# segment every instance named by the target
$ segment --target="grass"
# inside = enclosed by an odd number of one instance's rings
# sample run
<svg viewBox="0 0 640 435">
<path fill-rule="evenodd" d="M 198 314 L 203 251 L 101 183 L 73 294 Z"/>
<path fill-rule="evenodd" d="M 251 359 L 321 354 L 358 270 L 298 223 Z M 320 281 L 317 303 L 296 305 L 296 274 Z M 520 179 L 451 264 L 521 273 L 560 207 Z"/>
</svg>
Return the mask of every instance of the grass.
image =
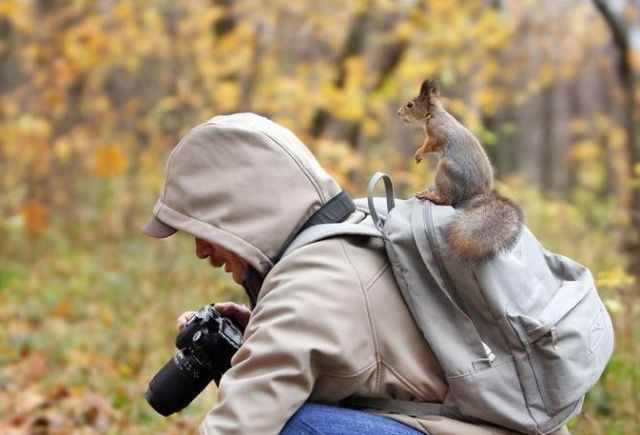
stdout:
<svg viewBox="0 0 640 435">
<path fill-rule="evenodd" d="M 217 300 L 245 301 L 241 290 L 221 272 L 194 258 L 192 238 L 180 234 L 167 240 L 152 240 L 141 234 L 126 231 L 118 232 L 85 223 L 71 229 L 59 222 L 38 240 L 27 240 L 19 229 L 5 225 L 0 267 L 0 320 L 3 326 L 0 336 L 0 433 L 17 433 L 28 428 L 46 427 L 59 433 L 182 433 L 195 430 L 204 415 L 215 402 L 215 386 L 209 386 L 184 413 L 166 419 L 154 413 L 143 400 L 143 394 L 152 375 L 172 356 L 176 317 L 183 311 Z M 625 434 L 638 432 L 639 371 L 638 344 L 640 338 L 638 288 L 624 272 L 624 258 L 615 241 L 624 236 L 614 204 L 601 203 L 596 207 L 586 207 L 577 202 L 549 201 L 522 187 L 512 187 L 508 194 L 524 206 L 527 223 L 548 248 L 573 257 L 590 267 L 599 281 L 601 293 L 612 312 L 617 335 L 614 357 L 598 385 L 589 393 L 582 415 L 571 422 L 571 428 L 578 434 Z"/>
<path fill-rule="evenodd" d="M 28 425 L 39 415 L 46 415 L 52 428 L 57 420 L 69 419 L 82 428 L 82 417 L 64 415 L 65 401 L 75 398 L 100 397 L 105 400 L 99 412 L 109 416 L 107 426 L 114 426 L 115 434 L 123 424 L 131 431 L 165 431 L 196 424 L 216 400 L 213 386 L 180 416 L 165 419 L 154 413 L 142 398 L 150 377 L 174 354 L 173 341 L 176 333 L 175 318 L 183 311 L 217 300 L 241 300 L 243 296 L 221 272 L 194 258 L 191 239 L 184 234 L 167 240 L 151 240 L 142 235 L 106 240 L 87 246 L 77 246 L 60 237 L 49 236 L 27 245 L 18 233 L 5 243 L 5 252 L 0 269 L 0 316 L 3 326 L 0 344 L 2 376 L 0 380 L 0 416 Z M 37 402 L 24 418 L 15 405 L 25 394 L 44 396 L 46 406 Z M 66 393 L 52 399 L 61 389 Z M 96 423 L 89 418 L 87 428 Z"/>
</svg>

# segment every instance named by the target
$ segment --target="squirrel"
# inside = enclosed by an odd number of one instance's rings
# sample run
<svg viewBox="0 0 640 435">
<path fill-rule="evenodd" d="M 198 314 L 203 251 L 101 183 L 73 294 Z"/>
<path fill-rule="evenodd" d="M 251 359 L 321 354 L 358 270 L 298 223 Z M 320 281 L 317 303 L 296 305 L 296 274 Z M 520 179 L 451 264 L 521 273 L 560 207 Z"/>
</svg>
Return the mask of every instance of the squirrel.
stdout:
<svg viewBox="0 0 640 435">
<path fill-rule="evenodd" d="M 417 198 L 441 205 L 450 205 L 459 211 L 445 230 L 446 242 L 454 255 L 466 262 L 475 263 L 486 261 L 502 251 L 510 249 L 518 239 L 523 227 L 523 217 L 520 208 L 511 201 L 492 192 L 493 172 L 490 160 L 476 137 L 464 126 L 445 110 L 440 99 L 437 85 L 434 80 L 424 80 L 418 96 L 402 105 L 397 112 L 406 123 L 422 123 L 425 133 L 425 139 L 414 155 L 416 162 L 420 163 L 426 153 L 435 152 L 440 153 L 435 176 L 435 185 L 422 192 L 415 194 Z"/>
</svg>

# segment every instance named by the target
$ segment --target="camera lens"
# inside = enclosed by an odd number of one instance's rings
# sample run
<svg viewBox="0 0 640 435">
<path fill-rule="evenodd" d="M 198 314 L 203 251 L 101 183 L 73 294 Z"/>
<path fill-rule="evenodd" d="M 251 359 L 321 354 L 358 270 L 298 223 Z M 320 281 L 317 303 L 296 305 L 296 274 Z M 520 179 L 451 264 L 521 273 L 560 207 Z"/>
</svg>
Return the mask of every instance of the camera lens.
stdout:
<svg viewBox="0 0 640 435">
<path fill-rule="evenodd" d="M 155 411 L 164 416 L 168 416 L 185 408 L 213 379 L 213 374 L 205 368 L 191 355 L 183 350 L 170 359 L 152 379 L 145 394 L 145 398 Z"/>
</svg>

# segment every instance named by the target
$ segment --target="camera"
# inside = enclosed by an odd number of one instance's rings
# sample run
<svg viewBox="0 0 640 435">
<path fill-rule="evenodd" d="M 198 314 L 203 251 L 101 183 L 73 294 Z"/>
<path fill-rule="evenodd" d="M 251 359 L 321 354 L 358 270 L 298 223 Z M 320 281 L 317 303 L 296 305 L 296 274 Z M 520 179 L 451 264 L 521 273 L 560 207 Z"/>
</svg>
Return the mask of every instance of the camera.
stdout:
<svg viewBox="0 0 640 435">
<path fill-rule="evenodd" d="M 208 305 L 201 308 L 177 336 L 175 343 L 179 351 L 174 357 L 170 359 L 152 379 L 145 393 L 145 398 L 155 411 L 164 416 L 168 416 L 183 409 L 213 380 L 218 384 L 222 376 L 230 367 L 231 358 L 243 343 L 243 334 L 241 329 L 228 318 L 221 315 L 212 306 Z"/>
</svg>

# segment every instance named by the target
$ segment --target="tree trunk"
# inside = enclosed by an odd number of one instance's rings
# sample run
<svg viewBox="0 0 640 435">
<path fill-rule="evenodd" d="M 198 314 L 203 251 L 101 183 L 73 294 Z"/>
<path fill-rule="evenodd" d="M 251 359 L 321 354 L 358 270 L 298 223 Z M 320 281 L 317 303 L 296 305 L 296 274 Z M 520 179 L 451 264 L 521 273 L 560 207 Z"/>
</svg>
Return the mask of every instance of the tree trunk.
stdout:
<svg viewBox="0 0 640 435">
<path fill-rule="evenodd" d="M 334 80 L 334 86 L 339 89 L 343 88 L 346 80 L 346 61 L 351 57 L 358 55 L 362 55 L 367 34 L 368 25 L 371 18 L 370 8 L 366 7 L 357 13 L 353 19 L 349 30 L 341 53 L 337 61 L 337 74 Z M 312 119 L 310 130 L 311 135 L 315 137 L 320 137 L 325 130 L 331 119 L 331 115 L 325 108 L 319 108 L 314 115 Z"/>
<path fill-rule="evenodd" d="M 554 99 L 555 85 L 551 84 L 542 92 L 542 128 L 540 152 L 540 161 L 538 167 L 540 184 L 543 194 L 547 195 L 553 186 L 554 172 L 554 155 L 555 151 L 553 130 L 554 124 L 557 120 L 554 104 Z"/>
<path fill-rule="evenodd" d="M 625 99 L 625 109 L 624 122 L 627 135 L 627 144 L 630 157 L 628 172 L 633 175 L 634 166 L 640 164 L 640 140 L 638 136 L 638 127 L 635 98 L 636 85 L 637 79 L 634 74 L 630 61 L 631 53 L 628 34 L 624 25 L 609 7 L 608 3 L 603 0 L 592 0 L 595 7 L 601 15 L 611 34 L 613 43 L 618 53 L 617 71 Z M 630 255 L 631 262 L 630 269 L 639 282 L 640 280 L 640 191 L 637 187 L 632 189 L 631 194 L 628 200 L 630 209 L 632 228 L 632 235 L 626 239 L 625 246 Z"/>
</svg>

